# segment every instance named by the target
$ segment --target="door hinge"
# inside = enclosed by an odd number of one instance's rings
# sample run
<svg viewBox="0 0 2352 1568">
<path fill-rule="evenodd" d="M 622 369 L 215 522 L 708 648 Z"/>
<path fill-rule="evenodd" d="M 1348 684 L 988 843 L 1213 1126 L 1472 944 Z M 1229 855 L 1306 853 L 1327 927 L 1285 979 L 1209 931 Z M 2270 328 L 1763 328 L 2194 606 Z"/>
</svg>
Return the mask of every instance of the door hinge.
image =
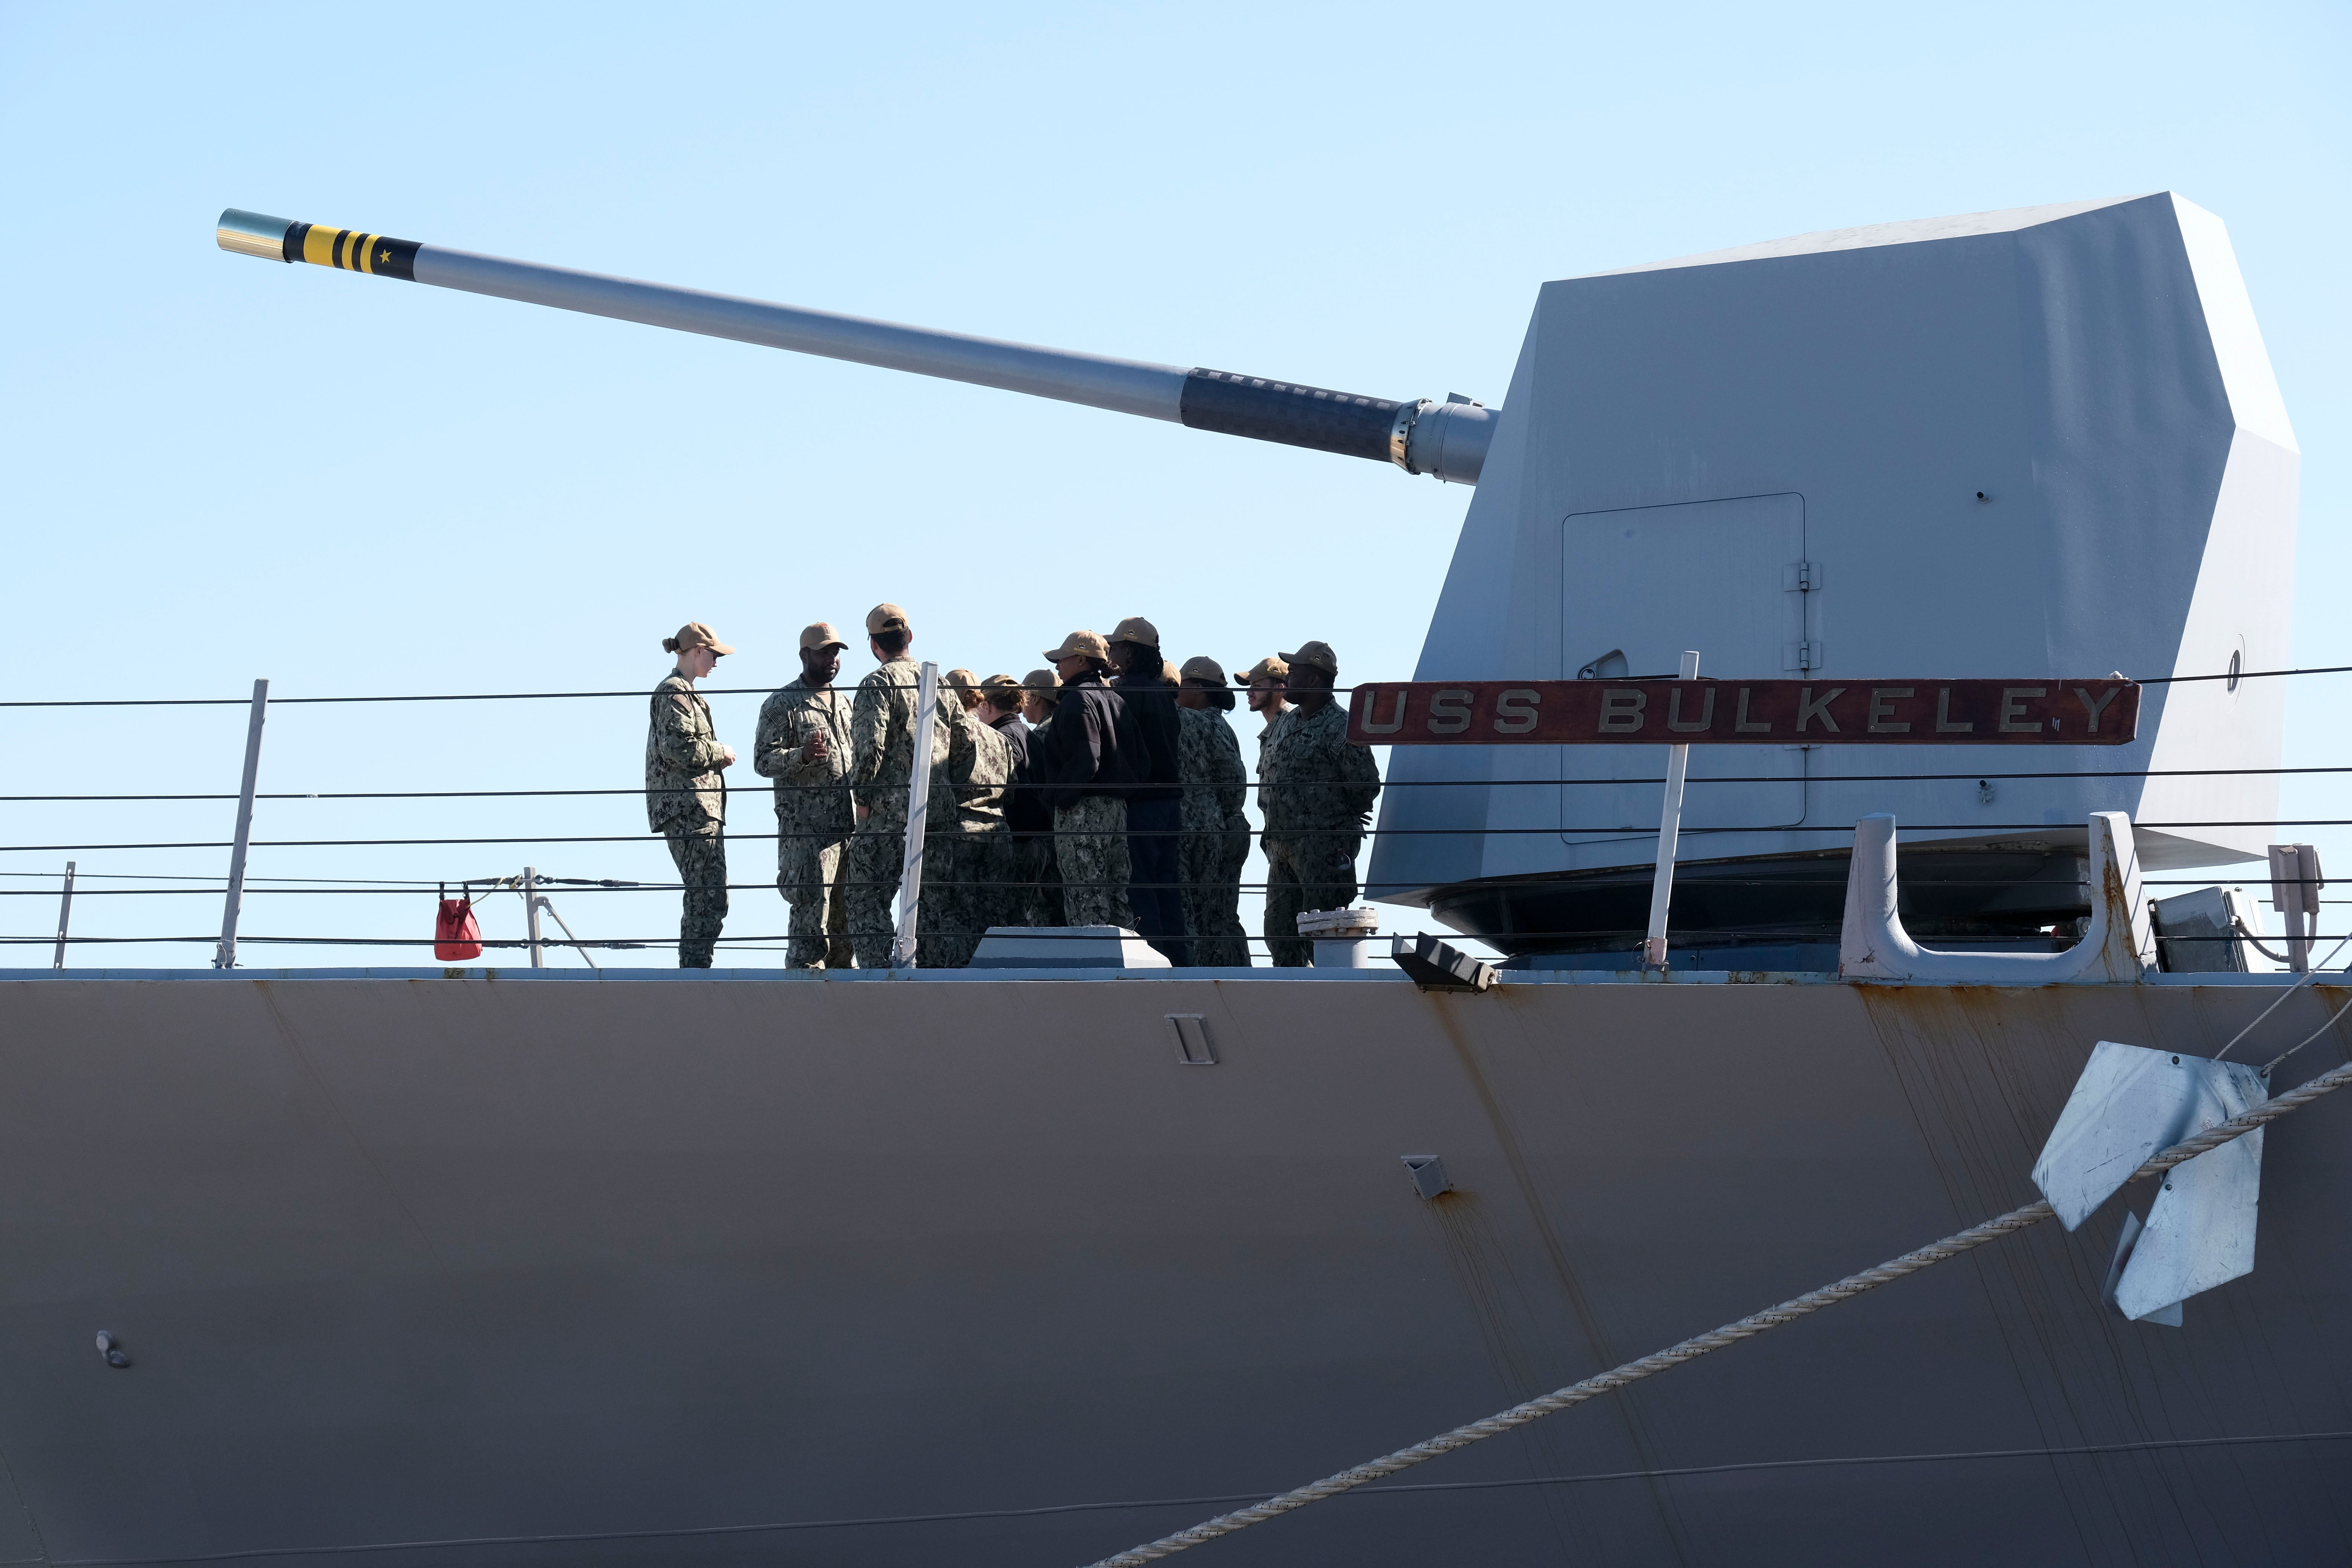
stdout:
<svg viewBox="0 0 2352 1568">
<path fill-rule="evenodd" d="M 1819 590 L 1822 585 L 1822 569 L 1820 563 L 1808 561 L 1801 561 L 1784 567 L 1784 592 L 1809 593 Z"/>
<path fill-rule="evenodd" d="M 1784 668 L 1802 672 L 1808 672 L 1822 668 L 1824 661 L 1822 643 L 1815 641 L 1784 644 Z"/>
</svg>

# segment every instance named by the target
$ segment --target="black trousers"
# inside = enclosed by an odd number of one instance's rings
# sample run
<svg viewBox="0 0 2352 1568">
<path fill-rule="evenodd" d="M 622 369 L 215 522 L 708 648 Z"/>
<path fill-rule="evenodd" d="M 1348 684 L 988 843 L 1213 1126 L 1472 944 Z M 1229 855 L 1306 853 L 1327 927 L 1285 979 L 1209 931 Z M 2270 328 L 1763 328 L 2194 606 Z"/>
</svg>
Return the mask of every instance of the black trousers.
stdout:
<svg viewBox="0 0 2352 1568">
<path fill-rule="evenodd" d="M 1184 966 L 1191 963 L 1181 894 L 1181 800 L 1174 799 L 1128 801 L 1129 849 L 1130 863 L 1129 900 L 1136 917 L 1138 932 L 1174 965 Z"/>
</svg>

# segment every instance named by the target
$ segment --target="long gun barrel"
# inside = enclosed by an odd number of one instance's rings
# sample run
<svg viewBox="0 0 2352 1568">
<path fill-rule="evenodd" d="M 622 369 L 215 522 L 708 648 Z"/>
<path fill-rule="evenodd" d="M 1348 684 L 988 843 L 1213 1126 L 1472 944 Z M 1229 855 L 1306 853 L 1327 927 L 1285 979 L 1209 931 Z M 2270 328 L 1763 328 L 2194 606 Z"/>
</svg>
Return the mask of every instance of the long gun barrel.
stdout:
<svg viewBox="0 0 2352 1568">
<path fill-rule="evenodd" d="M 219 218 L 215 239 L 222 249 L 260 258 L 320 265 L 1013 391 L 1181 424 L 1190 427 L 1393 463 L 1407 471 L 1465 485 L 1476 483 L 1499 412 L 1467 399 L 1396 401 L 1198 367 L 1187 368 L 1028 345 L 488 256 L 228 208 Z"/>
</svg>

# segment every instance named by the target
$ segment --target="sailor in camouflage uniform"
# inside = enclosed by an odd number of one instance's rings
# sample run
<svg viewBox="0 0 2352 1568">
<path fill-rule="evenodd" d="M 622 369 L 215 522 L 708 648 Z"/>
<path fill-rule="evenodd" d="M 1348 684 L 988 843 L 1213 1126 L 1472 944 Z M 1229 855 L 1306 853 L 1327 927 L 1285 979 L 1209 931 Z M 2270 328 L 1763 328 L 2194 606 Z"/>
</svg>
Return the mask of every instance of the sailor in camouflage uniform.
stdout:
<svg viewBox="0 0 2352 1568">
<path fill-rule="evenodd" d="M 1245 932 L 1238 912 L 1239 879 L 1250 846 L 1250 830 L 1243 811 L 1247 782 L 1237 738 L 1225 716 L 1235 703 L 1223 668 L 1214 660 L 1202 656 L 1184 662 L 1175 700 L 1179 710 L 1181 773 L 1183 784 L 1180 873 L 1193 963 L 1207 966 L 1248 966 L 1251 962 Z"/>
<path fill-rule="evenodd" d="M 1107 640 L 1090 629 L 1072 632 L 1058 648 L 1045 652 L 1061 679 L 1054 724 L 1036 772 L 1054 810 L 1055 846 L 1066 921 L 1072 926 L 1108 925 L 1133 931 L 1135 919 L 1129 897 L 1131 867 L 1128 851 L 1126 795 L 1139 782 L 1136 761 L 1147 755 L 1146 742 L 1119 695 L 1103 679 L 1111 668 Z"/>
<path fill-rule="evenodd" d="M 919 700 L 919 668 L 905 653 L 913 635 L 904 611 L 893 604 L 877 605 L 866 617 L 870 650 L 881 665 L 861 680 L 853 701 L 851 718 L 852 763 L 850 773 L 858 826 L 851 841 L 846 875 L 850 938 L 859 967 L 890 968 L 896 925 L 891 905 L 903 874 L 908 789 Z M 943 714 L 936 714 L 930 742 L 933 770 L 945 763 L 948 742 Z"/>
<path fill-rule="evenodd" d="M 1255 763 L 1261 817 L 1265 808 L 1265 784 L 1267 752 L 1273 738 L 1294 711 L 1286 699 L 1288 667 L 1277 653 L 1262 658 L 1240 676 L 1237 683 L 1246 688 L 1246 701 L 1249 710 L 1262 719 L 1262 726 L 1255 738 Z"/>
<path fill-rule="evenodd" d="M 977 677 L 966 669 L 949 671 L 940 706 L 948 729 L 949 749 L 944 765 L 935 771 L 919 924 L 922 933 L 919 963 L 927 967 L 967 966 L 994 908 L 997 841 L 1005 837 L 1004 798 L 1013 768 L 1005 740 L 975 712 L 982 700 Z M 933 856 L 938 856 L 938 883 L 934 883 Z"/>
<path fill-rule="evenodd" d="M 1370 751 L 1347 740 L 1347 713 L 1330 695 L 1337 675 L 1336 657 L 1327 644 L 1311 640 L 1296 652 L 1284 654 L 1293 710 L 1270 727 L 1261 763 L 1261 806 L 1266 823 L 1263 838 L 1269 870 L 1265 930 L 1277 965 L 1304 966 L 1310 963 L 1311 942 L 1297 936 L 1297 917 L 1302 910 L 1346 909 L 1359 896 L 1354 864 L 1381 782 Z"/>
<path fill-rule="evenodd" d="M 734 751 L 716 740 L 708 704 L 694 689 L 694 681 L 710 673 L 719 657 L 734 652 L 701 623 L 689 623 L 661 645 L 677 658 L 675 668 L 652 693 L 645 768 L 649 826 L 665 836 L 684 886 L 678 952 L 681 968 L 710 968 L 728 908 L 727 877 L 723 837 L 726 792 L 722 771 L 737 760 Z"/>
<path fill-rule="evenodd" d="M 964 689 L 977 681 L 970 670 L 958 668 L 940 673 L 935 697 L 937 716 L 950 740 L 948 758 L 934 764 L 930 773 L 918 921 L 918 965 L 924 967 L 954 967 L 951 933 L 961 931 L 965 892 L 960 881 L 965 870 L 957 858 L 957 795 L 951 775 L 958 721 L 965 710 Z"/>
<path fill-rule="evenodd" d="M 982 700 L 972 717 L 995 731 L 1004 745 L 1008 772 L 1003 800 L 1003 831 L 988 836 L 989 850 L 975 896 L 982 911 L 977 929 L 1039 923 L 1028 918 L 1035 878 L 1026 868 L 1016 838 L 1020 793 L 1013 787 L 1027 776 L 1029 730 L 1023 721 L 1024 691 L 1022 683 L 1009 673 L 989 675 L 981 684 Z"/>
<path fill-rule="evenodd" d="M 1262 780 L 1267 746 L 1283 720 L 1292 711 L 1286 699 L 1287 666 L 1277 654 L 1262 659 L 1241 676 L 1239 683 L 1247 689 L 1247 704 L 1252 712 L 1262 716 L 1263 726 L 1257 737 L 1258 771 Z"/>
<path fill-rule="evenodd" d="M 852 960 L 842 867 L 855 824 L 846 777 L 853 760 L 849 696 L 833 688 L 846 645 L 829 623 L 816 623 L 802 630 L 800 640 L 802 675 L 769 697 L 761 710 L 754 750 L 755 771 L 775 781 L 775 807 L 778 827 L 778 889 L 790 906 L 788 965 L 796 969 L 848 968 Z"/>
</svg>

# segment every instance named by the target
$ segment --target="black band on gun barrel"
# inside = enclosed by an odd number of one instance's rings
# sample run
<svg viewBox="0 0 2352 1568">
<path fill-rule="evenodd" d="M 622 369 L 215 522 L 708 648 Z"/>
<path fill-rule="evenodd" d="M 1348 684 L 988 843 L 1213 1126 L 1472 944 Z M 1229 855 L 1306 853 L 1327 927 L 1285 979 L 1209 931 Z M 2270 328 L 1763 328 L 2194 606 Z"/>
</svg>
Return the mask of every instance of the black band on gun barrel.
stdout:
<svg viewBox="0 0 2352 1568">
<path fill-rule="evenodd" d="M 1186 375 L 1180 404 L 1181 420 L 1185 426 L 1386 462 L 1391 460 L 1391 439 L 1401 402 L 1195 367 Z"/>
<path fill-rule="evenodd" d="M 414 263 L 422 243 L 373 236 L 365 268 L 376 276 L 415 281 Z"/>
</svg>

